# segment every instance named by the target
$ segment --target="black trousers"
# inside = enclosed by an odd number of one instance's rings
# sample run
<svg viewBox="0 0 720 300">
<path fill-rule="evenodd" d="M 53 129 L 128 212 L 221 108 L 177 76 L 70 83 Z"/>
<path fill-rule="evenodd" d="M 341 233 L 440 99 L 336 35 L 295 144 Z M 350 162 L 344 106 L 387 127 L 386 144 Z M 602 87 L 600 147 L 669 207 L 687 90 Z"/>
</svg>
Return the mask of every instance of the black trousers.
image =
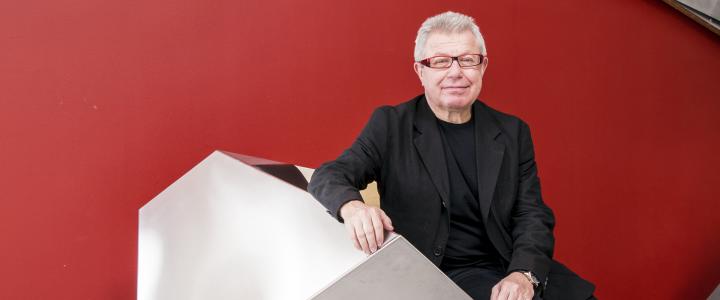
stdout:
<svg viewBox="0 0 720 300">
<path fill-rule="evenodd" d="M 452 280 L 462 289 L 475 300 L 486 300 L 490 299 L 493 287 L 501 280 L 507 276 L 503 270 L 492 268 L 486 268 L 474 266 L 469 267 L 463 267 L 444 270 L 445 274 Z M 537 294 L 532 299 L 541 299 Z"/>
</svg>

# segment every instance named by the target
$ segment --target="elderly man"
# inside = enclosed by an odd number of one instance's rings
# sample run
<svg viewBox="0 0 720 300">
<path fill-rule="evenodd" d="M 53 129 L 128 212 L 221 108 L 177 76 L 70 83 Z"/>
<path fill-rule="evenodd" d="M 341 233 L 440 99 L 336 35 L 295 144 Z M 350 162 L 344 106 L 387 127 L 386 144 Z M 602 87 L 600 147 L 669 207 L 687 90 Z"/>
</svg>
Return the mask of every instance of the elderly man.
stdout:
<svg viewBox="0 0 720 300">
<path fill-rule="evenodd" d="M 592 297 L 594 287 L 552 260 L 554 241 L 553 233 L 554 219 L 552 211 L 542 201 L 529 126 L 518 118 L 498 111 L 477 100 L 488 61 L 484 40 L 472 18 L 458 13 L 446 12 L 426 20 L 419 29 L 415 43 L 415 58 L 414 69 L 424 88 L 425 93 L 397 106 L 385 106 L 377 109 L 355 142 L 334 161 L 323 164 L 314 174 L 308 189 L 328 210 L 331 215 L 344 223 L 355 247 L 369 253 L 376 251 L 383 242 L 385 230 L 398 232 L 404 236 L 474 299 L 538 299 L 541 288 L 546 288 L 544 298 L 585 299 Z M 381 202 L 381 209 L 365 205 L 358 191 L 373 181 L 377 181 Z M 565 277 L 554 283 L 553 274 Z"/>
</svg>

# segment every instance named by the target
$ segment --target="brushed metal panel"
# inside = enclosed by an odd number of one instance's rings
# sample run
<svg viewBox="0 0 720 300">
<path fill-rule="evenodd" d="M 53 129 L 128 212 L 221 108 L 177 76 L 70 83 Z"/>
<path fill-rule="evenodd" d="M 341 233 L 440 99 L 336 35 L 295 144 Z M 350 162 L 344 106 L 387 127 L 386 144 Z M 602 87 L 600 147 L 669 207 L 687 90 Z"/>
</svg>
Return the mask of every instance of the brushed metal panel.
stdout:
<svg viewBox="0 0 720 300">
<path fill-rule="evenodd" d="M 312 173 L 311 169 L 217 150 L 139 210 L 138 281 L 137 298 L 141 300 L 158 299 L 344 299 L 471 299 L 406 240 L 395 233 L 389 237 L 381 249 L 369 257 L 352 247 L 343 226 L 327 214 L 324 208 L 303 189 Z"/>
<path fill-rule="evenodd" d="M 700 12 L 715 19 L 716 21 L 720 19 L 720 1 L 716 0 L 679 0 L 677 1 Z"/>
<path fill-rule="evenodd" d="M 324 208 L 305 191 L 267 174 L 224 153 L 216 151 L 140 209 L 138 267 L 138 299 L 306 299 L 348 270 L 365 259 L 365 255 L 352 247 L 342 225 L 327 215 Z"/>
<path fill-rule="evenodd" d="M 366 260 L 316 295 L 312 300 L 333 300 L 337 299 L 350 300 L 383 299 L 406 300 L 434 300 L 439 299 L 456 300 L 473 300 L 468 295 L 405 239 L 397 234 L 392 234 L 380 250 L 370 256 Z"/>
</svg>

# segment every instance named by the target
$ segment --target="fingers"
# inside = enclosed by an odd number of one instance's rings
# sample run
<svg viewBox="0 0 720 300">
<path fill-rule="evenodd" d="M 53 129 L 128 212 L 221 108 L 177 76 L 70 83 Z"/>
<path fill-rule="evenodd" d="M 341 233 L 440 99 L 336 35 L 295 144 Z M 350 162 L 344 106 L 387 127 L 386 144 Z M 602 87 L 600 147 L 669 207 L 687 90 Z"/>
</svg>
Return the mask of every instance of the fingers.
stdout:
<svg viewBox="0 0 720 300">
<path fill-rule="evenodd" d="M 363 228 L 367 242 L 369 247 L 370 253 L 374 253 L 377 249 L 377 241 L 373 224 L 372 217 L 373 216 L 369 215 L 362 219 Z"/>
<path fill-rule="evenodd" d="M 394 229 L 392 225 L 391 219 L 386 215 L 384 211 L 380 210 L 380 213 L 384 229 L 388 230 L 389 231 L 393 231 Z"/>
<path fill-rule="evenodd" d="M 371 217 L 373 229 L 375 233 L 374 237 L 376 241 L 376 244 L 378 248 L 382 245 L 384 240 L 384 236 L 383 223 L 382 223 L 380 214 L 379 213 L 377 214 L 371 214 Z M 378 250 L 376 248 L 374 251 Z"/>
<path fill-rule="evenodd" d="M 355 226 L 353 226 L 350 222 L 346 222 L 345 225 L 347 232 L 354 244 L 354 247 L 358 250 L 362 250 L 362 249 L 357 238 L 355 230 Z"/>
<path fill-rule="evenodd" d="M 384 241 L 384 229 L 393 230 L 392 224 L 390 218 L 380 209 L 376 207 L 370 207 L 361 202 L 349 205 L 344 216 L 346 228 L 356 249 L 361 250 L 367 254 L 375 253 Z"/>
<path fill-rule="evenodd" d="M 364 232 L 362 224 L 360 220 L 358 220 L 354 227 L 355 234 L 357 241 L 359 244 L 363 252 L 367 253 L 365 254 L 370 254 L 369 245 L 368 247 L 367 238 L 365 232 Z"/>
</svg>

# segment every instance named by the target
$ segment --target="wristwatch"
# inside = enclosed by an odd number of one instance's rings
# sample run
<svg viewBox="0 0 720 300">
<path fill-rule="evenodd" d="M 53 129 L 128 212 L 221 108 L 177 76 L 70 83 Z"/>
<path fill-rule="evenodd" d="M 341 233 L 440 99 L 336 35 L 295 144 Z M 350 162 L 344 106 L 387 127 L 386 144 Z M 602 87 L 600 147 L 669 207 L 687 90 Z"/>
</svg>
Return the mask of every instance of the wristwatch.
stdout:
<svg viewBox="0 0 720 300">
<path fill-rule="evenodd" d="M 540 283 L 536 276 L 531 272 L 530 271 L 522 270 L 517 271 L 519 272 L 525 276 L 531 283 L 536 290 L 539 287 Z"/>
</svg>

